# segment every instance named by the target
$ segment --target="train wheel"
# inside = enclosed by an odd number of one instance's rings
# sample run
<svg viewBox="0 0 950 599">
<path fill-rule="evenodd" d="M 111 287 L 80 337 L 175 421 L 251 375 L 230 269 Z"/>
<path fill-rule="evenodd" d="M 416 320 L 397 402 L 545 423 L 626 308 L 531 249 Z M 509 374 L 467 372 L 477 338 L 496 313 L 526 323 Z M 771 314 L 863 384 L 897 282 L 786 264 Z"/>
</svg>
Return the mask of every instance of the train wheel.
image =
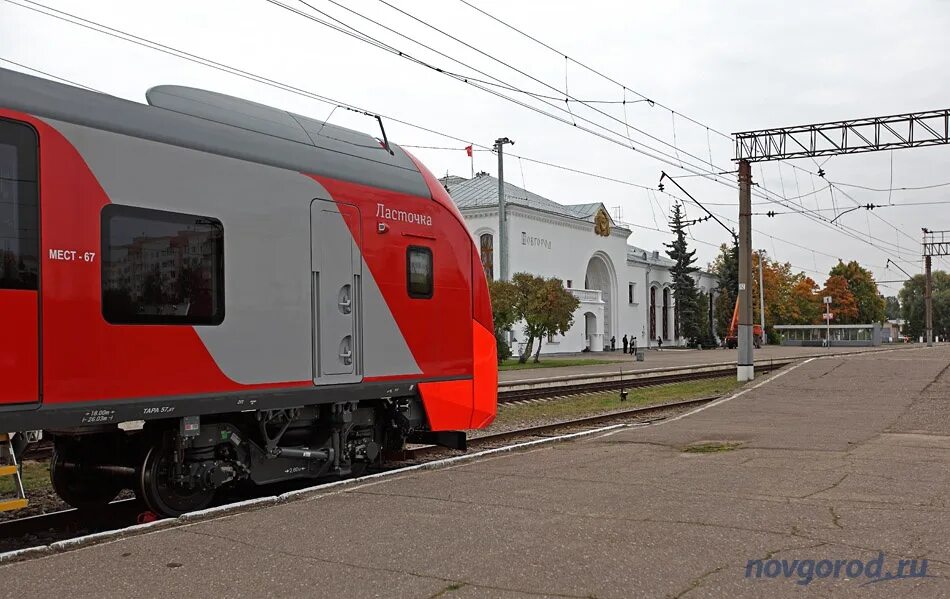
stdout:
<svg viewBox="0 0 950 599">
<path fill-rule="evenodd" d="M 137 495 L 144 500 L 151 511 L 162 516 L 176 517 L 188 512 L 200 510 L 209 506 L 214 496 L 214 490 L 194 489 L 186 488 L 176 485 L 172 479 L 172 468 L 171 451 L 163 445 L 157 445 L 150 448 L 144 460 L 140 476 L 140 487 Z"/>
<path fill-rule="evenodd" d="M 95 457 L 81 442 L 71 442 L 63 444 L 57 444 L 53 451 L 50 463 L 50 478 L 53 489 L 66 503 L 78 509 L 92 509 L 104 506 L 116 498 L 123 487 L 122 483 L 117 481 L 112 477 L 91 471 Z"/>
</svg>

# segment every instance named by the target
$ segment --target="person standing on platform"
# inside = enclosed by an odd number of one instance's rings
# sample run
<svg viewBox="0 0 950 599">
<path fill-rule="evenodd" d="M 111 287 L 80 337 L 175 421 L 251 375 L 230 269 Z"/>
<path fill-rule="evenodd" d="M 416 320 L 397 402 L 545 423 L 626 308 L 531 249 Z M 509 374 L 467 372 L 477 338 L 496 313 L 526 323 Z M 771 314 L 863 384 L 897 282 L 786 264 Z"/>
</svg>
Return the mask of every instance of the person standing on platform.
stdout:
<svg viewBox="0 0 950 599">
<path fill-rule="evenodd" d="M 662 350 L 662 337 L 658 335 L 657 338 L 657 347 L 658 351 L 661 350 Z"/>
<path fill-rule="evenodd" d="M 626 354 L 628 353 L 628 348 L 629 344 L 627 335 L 625 334 L 622 339 L 622 343 L 623 353 Z"/>
<path fill-rule="evenodd" d="M 612 336 L 610 340 L 610 347 L 611 351 L 615 351 L 616 347 L 616 340 L 615 336 Z"/>
<path fill-rule="evenodd" d="M 637 337 L 633 336 L 632 337 L 630 351 L 631 355 L 635 355 L 636 354 L 637 346 Z"/>
</svg>

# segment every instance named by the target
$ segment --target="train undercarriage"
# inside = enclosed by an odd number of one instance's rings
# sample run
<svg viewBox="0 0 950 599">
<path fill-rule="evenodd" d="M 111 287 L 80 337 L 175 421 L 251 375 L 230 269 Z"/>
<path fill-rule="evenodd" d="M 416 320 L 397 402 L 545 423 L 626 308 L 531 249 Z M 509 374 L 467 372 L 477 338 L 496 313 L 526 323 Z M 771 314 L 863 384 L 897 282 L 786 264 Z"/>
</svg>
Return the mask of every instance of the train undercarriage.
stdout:
<svg viewBox="0 0 950 599">
<path fill-rule="evenodd" d="M 312 406 L 147 421 L 104 429 L 89 428 L 65 431 L 46 431 L 55 438 L 50 470 L 53 488 L 66 503 L 81 509 L 97 508 L 115 499 L 124 489 L 131 489 L 156 515 L 173 516 L 209 507 L 220 490 L 244 484 L 261 485 L 299 479 L 354 476 L 380 461 L 384 452 L 401 449 L 407 440 L 428 440 L 464 449 L 464 434 L 450 435 L 427 433 L 425 413 L 418 398 L 323 404 Z"/>
</svg>

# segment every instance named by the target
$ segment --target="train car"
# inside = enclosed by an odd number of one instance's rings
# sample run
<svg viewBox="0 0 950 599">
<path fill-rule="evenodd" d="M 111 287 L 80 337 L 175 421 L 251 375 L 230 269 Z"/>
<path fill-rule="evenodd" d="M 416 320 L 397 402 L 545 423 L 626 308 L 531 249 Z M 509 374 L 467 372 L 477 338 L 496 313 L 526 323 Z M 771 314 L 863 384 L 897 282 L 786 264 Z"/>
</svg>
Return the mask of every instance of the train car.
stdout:
<svg viewBox="0 0 950 599">
<path fill-rule="evenodd" d="M 0 431 L 20 432 L 12 438 L 54 440 L 51 476 L 55 491 L 72 506 L 89 507 L 112 501 L 122 489 L 132 488 L 156 514 L 174 515 L 206 507 L 218 489 L 244 481 L 261 484 L 291 479 L 355 474 L 410 439 L 464 448 L 464 430 L 488 426 L 496 412 L 497 369 L 488 286 L 473 241 L 454 203 L 434 176 L 412 155 L 386 140 L 238 98 L 186 87 L 158 86 L 147 91 L 148 106 L 0 68 L 0 312 L 4 321 L 0 358 Z"/>
</svg>

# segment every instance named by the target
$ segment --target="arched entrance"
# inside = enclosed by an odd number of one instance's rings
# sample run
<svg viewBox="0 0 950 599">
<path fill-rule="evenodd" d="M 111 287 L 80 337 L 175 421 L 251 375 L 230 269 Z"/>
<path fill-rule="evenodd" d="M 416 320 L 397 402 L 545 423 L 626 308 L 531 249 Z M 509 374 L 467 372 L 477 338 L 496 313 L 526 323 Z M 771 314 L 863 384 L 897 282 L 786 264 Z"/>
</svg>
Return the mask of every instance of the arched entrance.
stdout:
<svg viewBox="0 0 950 599">
<path fill-rule="evenodd" d="M 585 278 L 585 289 L 600 290 L 604 306 L 602 334 L 604 339 L 608 339 L 612 336 L 616 336 L 616 327 L 613 304 L 613 299 L 616 294 L 616 274 L 609 256 L 601 252 L 596 252 L 588 262 Z"/>
</svg>

